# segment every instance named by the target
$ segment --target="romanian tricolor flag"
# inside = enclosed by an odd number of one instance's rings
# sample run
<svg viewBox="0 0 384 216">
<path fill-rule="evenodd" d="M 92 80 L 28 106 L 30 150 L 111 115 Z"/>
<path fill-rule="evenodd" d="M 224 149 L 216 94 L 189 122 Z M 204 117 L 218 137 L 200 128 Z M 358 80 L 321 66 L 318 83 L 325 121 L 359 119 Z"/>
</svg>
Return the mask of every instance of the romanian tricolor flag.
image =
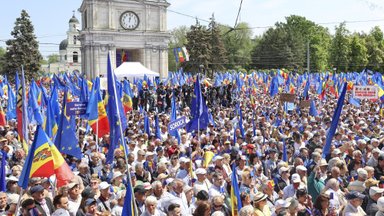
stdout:
<svg viewBox="0 0 384 216">
<path fill-rule="evenodd" d="M 5 114 L 2 106 L 0 104 L 0 126 L 5 126 L 7 124 L 6 121 Z"/>
<path fill-rule="evenodd" d="M 124 109 L 124 112 L 127 113 L 127 112 L 132 110 L 133 108 L 132 99 L 128 94 L 124 92 L 123 94 L 122 101 Z"/>
<path fill-rule="evenodd" d="M 110 131 L 108 119 L 104 104 L 104 102 L 101 97 L 100 92 L 100 79 L 96 78 L 95 82 L 92 89 L 90 98 L 88 104 L 86 113 L 88 116 L 88 123 L 99 138 L 103 136 L 108 133 Z"/>
<path fill-rule="evenodd" d="M 21 188 L 27 188 L 29 179 L 33 177 L 49 177 L 55 174 L 57 181 L 57 186 L 59 187 L 63 186 L 69 182 L 74 176 L 69 167 L 60 153 L 44 131 L 42 127 L 38 124 L 37 128 L 33 143 L 29 152 L 18 183 Z"/>
<path fill-rule="evenodd" d="M 123 104 L 124 112 L 127 113 L 128 111 L 132 111 L 133 107 L 132 98 L 132 91 L 130 87 L 130 83 L 129 82 L 125 80 L 124 83 L 123 87 L 122 104 Z"/>
<path fill-rule="evenodd" d="M 231 209 L 232 215 L 238 215 L 238 213 L 242 207 L 242 202 L 241 202 L 239 186 L 237 179 L 235 163 L 234 162 L 232 166 L 231 183 L 231 191 L 230 195 L 231 201 Z"/>
<path fill-rule="evenodd" d="M 291 81 L 289 88 L 290 95 L 291 94 L 295 94 L 295 87 L 293 83 Z"/>
<path fill-rule="evenodd" d="M 174 48 L 173 51 L 174 51 L 175 59 L 176 63 L 181 63 L 187 61 L 189 61 L 189 55 L 185 47 L 177 47 L 179 48 Z"/>
<path fill-rule="evenodd" d="M 349 81 L 347 85 L 347 91 L 353 90 L 354 83 L 351 81 Z"/>
</svg>

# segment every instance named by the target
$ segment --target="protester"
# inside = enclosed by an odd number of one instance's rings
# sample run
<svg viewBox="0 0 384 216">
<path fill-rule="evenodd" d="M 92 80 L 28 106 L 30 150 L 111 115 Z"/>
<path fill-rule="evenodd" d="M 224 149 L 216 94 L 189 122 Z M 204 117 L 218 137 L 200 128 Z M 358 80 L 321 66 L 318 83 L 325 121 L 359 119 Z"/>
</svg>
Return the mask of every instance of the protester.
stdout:
<svg viewBox="0 0 384 216">
<path fill-rule="evenodd" d="M 69 214 L 68 209 L 69 205 L 68 198 L 62 195 L 56 195 L 53 201 L 53 205 L 54 205 L 56 209 L 52 214 L 52 216 L 70 216 L 70 212 Z M 77 214 L 72 214 L 75 215 Z"/>
<path fill-rule="evenodd" d="M 348 216 L 352 215 L 361 216 L 365 216 L 366 214 L 364 210 L 361 207 L 362 202 L 364 198 L 364 195 L 356 191 L 352 191 L 346 195 L 346 199 L 348 200 L 348 203 L 343 211 L 343 215 Z"/>
</svg>

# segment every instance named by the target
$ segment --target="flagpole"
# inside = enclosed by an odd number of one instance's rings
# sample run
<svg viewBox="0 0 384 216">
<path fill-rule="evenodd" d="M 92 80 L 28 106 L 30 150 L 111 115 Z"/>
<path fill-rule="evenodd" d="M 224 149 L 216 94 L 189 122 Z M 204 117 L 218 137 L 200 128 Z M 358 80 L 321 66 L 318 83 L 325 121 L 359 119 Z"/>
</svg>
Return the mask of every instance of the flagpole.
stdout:
<svg viewBox="0 0 384 216">
<path fill-rule="evenodd" d="M 54 180 L 53 185 L 52 196 L 55 197 L 56 195 L 57 180 L 57 177 L 55 173 L 55 182 Z M 49 182 L 49 177 L 48 180 Z"/>
<path fill-rule="evenodd" d="M 97 120 L 96 123 L 96 139 L 95 137 L 96 141 L 96 149 L 98 153 L 100 149 L 99 148 L 99 140 L 98 136 L 99 130 L 99 123 L 98 125 L 99 120 Z"/>
<path fill-rule="evenodd" d="M 128 158 L 126 152 L 126 146 L 124 140 L 124 135 L 121 123 L 121 117 L 119 108 L 118 103 L 118 99 L 116 89 L 115 76 L 116 75 L 112 74 L 112 81 L 114 92 L 115 104 L 117 109 L 116 110 L 119 123 L 120 122 L 119 126 L 120 132 L 120 136 L 121 142 L 123 146 L 124 150 L 124 154 L 127 170 L 127 176 L 129 181 L 128 181 L 132 189 L 132 183 L 129 169 L 128 162 Z M 134 211 L 136 215 L 137 211 L 138 213 L 136 204 L 132 206 L 134 206 Z M 135 198 L 133 194 L 130 194 L 132 197 L 133 202 L 135 202 Z M 111 51 L 109 51 L 109 56 L 111 56 Z M 111 73 L 113 73 L 112 68 L 109 69 L 111 69 Z M 110 61 L 110 57 L 108 60 Z M 112 66 L 110 62 L 111 68 Z"/>
</svg>

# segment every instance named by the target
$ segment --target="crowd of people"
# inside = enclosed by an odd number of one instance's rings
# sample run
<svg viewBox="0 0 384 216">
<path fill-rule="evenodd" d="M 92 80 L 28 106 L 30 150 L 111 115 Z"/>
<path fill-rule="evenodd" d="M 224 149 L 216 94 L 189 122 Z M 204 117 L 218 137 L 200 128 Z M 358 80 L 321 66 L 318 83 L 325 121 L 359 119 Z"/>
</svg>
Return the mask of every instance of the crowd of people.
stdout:
<svg viewBox="0 0 384 216">
<path fill-rule="evenodd" d="M 329 92 L 320 100 L 314 85 L 310 87 L 308 97 L 314 101 L 319 115 L 310 115 L 308 108 L 298 108 L 286 109 L 278 96 L 271 97 L 262 82 L 256 89 L 250 86 L 240 89 L 234 84 L 224 84 L 220 86 L 202 85 L 202 93 L 214 120 L 199 131 L 187 132 L 184 127 L 178 130 L 179 137 L 171 135 L 168 130 L 168 125 L 171 120 L 171 99 L 175 98 L 178 117 L 185 116 L 188 121 L 191 117 L 190 107 L 194 87 L 192 82 L 179 87 L 160 84 L 156 89 L 145 86 L 140 90 L 133 85 L 132 110 L 126 113 L 128 125 L 124 135 L 127 142 L 127 161 L 124 149 L 118 147 L 115 151 L 113 164 L 105 163 L 110 139 L 108 134 L 97 140 L 95 133 L 79 126 L 86 124 L 84 119 L 77 120 L 79 145 L 83 153 L 83 159 L 63 155 L 76 177 L 64 187 L 56 188 L 52 178 L 30 178 L 28 190 L 22 190 L 17 184 L 27 155 L 17 137 L 17 121 L 11 120 L 0 128 L 0 148 L 7 154 L 5 191 L 0 193 L 0 215 L 31 215 L 55 216 L 108 215 L 119 216 L 132 214 L 123 211 L 128 186 L 132 191 L 135 211 L 142 216 L 182 216 L 228 216 L 232 215 L 251 216 L 300 216 L 304 215 L 323 216 L 356 215 L 384 216 L 384 121 L 379 100 L 361 100 L 359 106 L 348 103 L 352 91 L 347 92 L 336 133 L 332 140 L 330 154 L 323 155 L 323 150 L 331 124 L 338 98 Z M 144 113 L 151 121 L 151 133 L 144 131 Z M 156 114 L 159 120 L 160 136 L 156 137 L 154 125 Z M 299 99 L 304 85 L 296 86 L 296 94 Z M 30 125 L 30 137 L 33 137 L 35 125 Z M 234 175 L 239 185 L 234 185 Z M 242 112 L 241 121 L 239 114 L 240 108 Z"/>
</svg>

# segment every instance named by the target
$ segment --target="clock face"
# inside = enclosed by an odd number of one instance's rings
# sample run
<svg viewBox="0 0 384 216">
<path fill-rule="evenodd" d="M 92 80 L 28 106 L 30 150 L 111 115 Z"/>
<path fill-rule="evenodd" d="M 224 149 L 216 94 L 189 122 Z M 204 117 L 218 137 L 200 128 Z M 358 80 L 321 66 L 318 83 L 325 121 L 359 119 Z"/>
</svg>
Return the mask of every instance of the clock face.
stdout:
<svg viewBox="0 0 384 216">
<path fill-rule="evenodd" d="M 137 28 L 139 24 L 139 18 L 137 14 L 131 11 L 127 11 L 123 13 L 122 14 L 120 17 L 120 23 L 123 28 L 129 30 L 133 30 Z"/>
</svg>

